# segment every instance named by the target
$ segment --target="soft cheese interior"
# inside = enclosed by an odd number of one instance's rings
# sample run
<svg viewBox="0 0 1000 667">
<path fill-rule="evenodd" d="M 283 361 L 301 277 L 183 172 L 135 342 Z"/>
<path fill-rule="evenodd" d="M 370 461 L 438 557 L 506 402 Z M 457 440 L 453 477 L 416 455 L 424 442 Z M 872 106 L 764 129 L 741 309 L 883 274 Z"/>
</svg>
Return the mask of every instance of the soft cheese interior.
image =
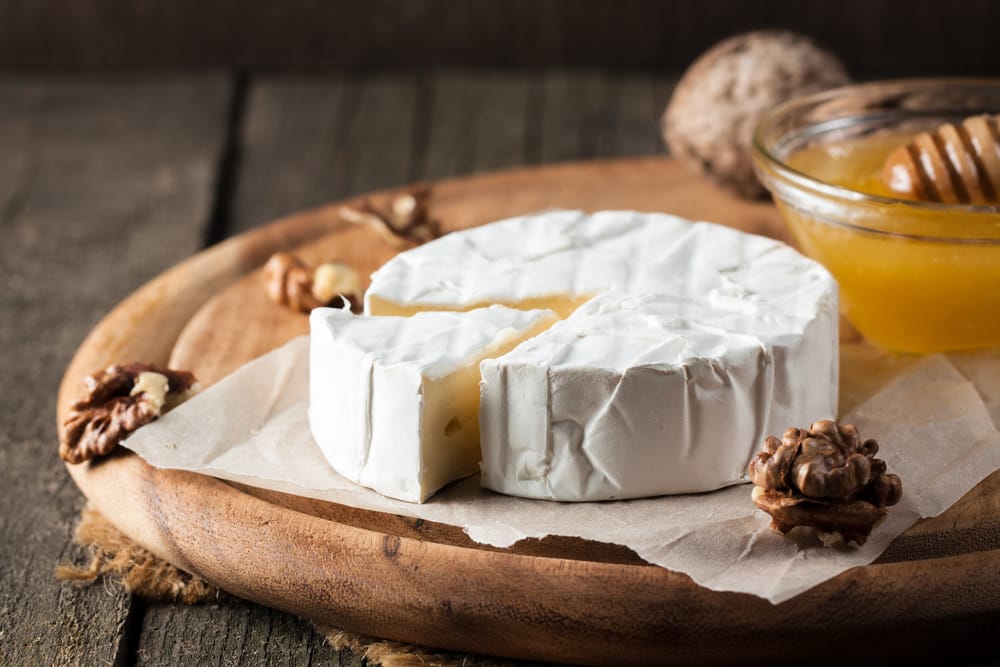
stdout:
<svg viewBox="0 0 1000 667">
<path fill-rule="evenodd" d="M 745 465 L 765 434 L 779 433 L 787 426 L 835 416 L 837 403 L 838 329 L 836 283 L 825 269 L 780 242 L 707 223 L 694 223 L 668 215 L 613 211 L 588 215 L 575 211 L 556 211 L 508 220 L 446 236 L 396 257 L 375 274 L 365 301 L 369 314 L 410 314 L 427 310 L 464 310 L 491 303 L 553 309 L 566 319 L 511 351 L 482 363 L 481 417 L 483 485 L 501 493 L 559 500 L 597 500 L 708 491 L 745 480 Z"/>
<path fill-rule="evenodd" d="M 525 311 L 495 306 L 463 313 L 430 312 L 408 317 L 358 317 L 336 309 L 320 308 L 310 314 L 311 337 L 310 424 L 314 436 L 332 466 L 345 477 L 388 496 L 420 503 L 447 483 L 477 472 L 480 459 L 479 395 L 480 361 L 504 354 L 524 340 L 536 336 L 558 319 L 553 312 L 540 310 Z"/>
</svg>

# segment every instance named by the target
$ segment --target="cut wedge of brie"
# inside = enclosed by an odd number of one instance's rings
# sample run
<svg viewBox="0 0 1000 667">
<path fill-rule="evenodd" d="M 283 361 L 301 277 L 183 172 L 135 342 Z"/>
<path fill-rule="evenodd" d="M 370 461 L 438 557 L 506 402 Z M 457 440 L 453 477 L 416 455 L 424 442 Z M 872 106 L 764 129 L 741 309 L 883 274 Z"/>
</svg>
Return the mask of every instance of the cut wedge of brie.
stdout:
<svg viewBox="0 0 1000 667">
<path fill-rule="evenodd" d="M 558 319 L 553 312 L 541 310 L 525 311 L 496 306 L 460 313 L 430 312 L 408 317 L 365 317 L 330 308 L 314 309 L 310 316 L 311 339 L 309 423 L 314 436 L 332 467 L 349 479 L 391 497 L 420 503 L 448 482 L 476 473 L 480 459 L 479 397 L 480 361 L 506 353 L 522 341 L 538 334 Z"/>
<path fill-rule="evenodd" d="M 836 415 L 838 367 L 837 284 L 825 269 L 782 243 L 709 223 L 694 223 L 669 215 L 614 211 L 589 215 L 575 211 L 554 211 L 504 221 L 448 235 L 397 256 L 375 273 L 366 296 L 366 312 L 372 315 L 411 315 L 425 311 L 465 311 L 496 303 L 519 308 L 548 308 L 566 319 L 507 353 L 483 362 L 481 397 L 482 480 L 485 487 L 507 494 L 570 501 L 597 500 L 707 491 L 744 481 L 746 464 L 765 435 Z"/>
</svg>

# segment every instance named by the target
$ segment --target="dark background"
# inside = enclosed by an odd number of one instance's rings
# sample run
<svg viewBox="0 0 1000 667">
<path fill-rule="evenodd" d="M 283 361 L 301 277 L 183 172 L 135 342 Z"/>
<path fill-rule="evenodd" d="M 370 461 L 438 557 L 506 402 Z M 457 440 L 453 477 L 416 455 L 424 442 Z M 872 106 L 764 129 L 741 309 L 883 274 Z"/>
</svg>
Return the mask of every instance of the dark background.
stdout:
<svg viewBox="0 0 1000 667">
<path fill-rule="evenodd" d="M 144 68 L 217 66 L 251 68 L 486 66 L 490 67 L 585 66 L 644 68 L 682 67 L 711 44 L 732 33 L 755 28 L 786 27 L 812 35 L 843 56 L 854 74 L 886 72 L 899 75 L 944 73 L 995 74 L 1000 71 L 1000 4 L 985 0 L 583 0 L 373 0 L 369 1 L 273 0 L 259 2 L 235 0 L 5 0 L 0 3 L 0 68 L 140 67 Z"/>
</svg>

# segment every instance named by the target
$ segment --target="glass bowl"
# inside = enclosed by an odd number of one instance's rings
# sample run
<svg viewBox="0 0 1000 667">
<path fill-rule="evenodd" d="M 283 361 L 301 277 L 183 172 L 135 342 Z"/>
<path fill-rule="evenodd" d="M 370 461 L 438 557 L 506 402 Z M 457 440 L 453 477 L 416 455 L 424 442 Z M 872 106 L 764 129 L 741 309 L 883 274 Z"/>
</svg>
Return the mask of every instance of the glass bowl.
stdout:
<svg viewBox="0 0 1000 667">
<path fill-rule="evenodd" d="M 1000 346 L 1000 207 L 919 202 L 896 197 L 880 183 L 881 160 L 893 147 L 904 144 L 915 133 L 982 113 L 1000 114 L 1000 80 L 918 79 L 852 85 L 793 100 L 774 109 L 761 120 L 753 139 L 754 165 L 759 178 L 769 191 L 802 252 L 825 265 L 839 282 L 842 311 L 863 336 L 886 350 L 918 353 Z"/>
</svg>

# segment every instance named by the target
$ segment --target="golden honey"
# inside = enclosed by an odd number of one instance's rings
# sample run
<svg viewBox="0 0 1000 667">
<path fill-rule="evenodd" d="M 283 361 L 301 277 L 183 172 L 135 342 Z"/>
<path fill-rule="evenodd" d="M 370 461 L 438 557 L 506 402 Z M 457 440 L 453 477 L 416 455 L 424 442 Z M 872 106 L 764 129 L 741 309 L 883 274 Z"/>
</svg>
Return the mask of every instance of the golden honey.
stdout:
<svg viewBox="0 0 1000 667">
<path fill-rule="evenodd" d="M 1000 212 L 959 206 L 912 204 L 890 199 L 894 196 L 882 180 L 882 167 L 891 150 L 907 143 L 914 134 L 885 133 L 800 149 L 787 157 L 787 166 L 814 179 L 876 197 L 843 197 L 818 191 L 797 201 L 778 196 L 774 197 L 802 251 L 826 266 L 841 284 L 841 309 L 864 336 L 885 349 L 916 353 L 1000 346 Z"/>
</svg>

